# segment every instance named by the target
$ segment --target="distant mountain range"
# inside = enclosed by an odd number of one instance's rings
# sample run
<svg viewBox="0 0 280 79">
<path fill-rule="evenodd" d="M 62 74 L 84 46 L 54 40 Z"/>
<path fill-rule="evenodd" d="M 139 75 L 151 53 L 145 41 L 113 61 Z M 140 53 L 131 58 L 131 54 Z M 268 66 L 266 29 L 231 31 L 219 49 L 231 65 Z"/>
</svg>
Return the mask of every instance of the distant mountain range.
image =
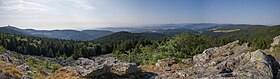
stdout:
<svg viewBox="0 0 280 79">
<path fill-rule="evenodd" d="M 197 31 L 201 29 L 217 26 L 230 25 L 228 24 L 223 24 L 207 23 L 197 23 L 191 24 L 187 23 L 183 23 L 181 24 L 165 24 L 149 25 L 138 26 L 130 27 L 116 27 L 102 28 L 103 30 L 107 30 L 116 32 L 121 31 L 125 31 L 138 33 L 147 32 L 162 32 L 157 30 L 161 30 L 176 29 L 186 29 L 190 30 Z"/>
<path fill-rule="evenodd" d="M 102 30 L 84 30 L 80 31 L 74 30 L 42 30 L 26 29 L 21 29 L 14 27 L 10 26 L 6 26 L 4 27 L 0 27 L 0 32 L 4 33 L 15 34 L 30 36 L 46 37 L 50 38 L 54 38 L 70 40 L 80 40 L 84 41 L 87 40 L 91 40 L 114 33 L 114 32 Z"/>
<path fill-rule="evenodd" d="M 84 30 L 80 31 L 74 30 L 44 30 L 24 29 L 20 29 L 12 26 L 8 26 L 0 27 L 0 33 L 20 34 L 21 35 L 36 36 L 40 37 L 55 38 L 69 40 L 79 40 L 79 41 L 96 40 L 94 39 L 100 40 L 106 38 L 111 38 L 109 37 L 113 35 L 110 34 L 116 35 L 120 35 L 120 34 L 125 36 L 128 34 L 123 34 L 130 31 L 132 33 L 128 35 L 138 35 L 139 35 L 151 38 L 159 38 L 167 36 L 172 36 L 183 33 L 198 34 L 205 34 L 212 33 L 217 34 L 214 32 L 231 32 L 238 31 L 243 29 L 247 29 L 254 26 L 265 26 L 263 25 L 258 25 L 238 24 L 224 24 L 204 23 L 199 23 L 195 24 L 171 24 L 151 25 L 132 27 L 120 27 L 104 28 L 97 30 Z M 119 32 L 123 32 L 121 33 L 117 33 Z M 109 35 L 111 35 L 110 36 L 106 36 Z M 125 32 L 122 31 L 127 31 Z M 118 34 L 113 34 L 116 33 Z M 99 38 L 101 39 L 96 39 Z"/>
</svg>

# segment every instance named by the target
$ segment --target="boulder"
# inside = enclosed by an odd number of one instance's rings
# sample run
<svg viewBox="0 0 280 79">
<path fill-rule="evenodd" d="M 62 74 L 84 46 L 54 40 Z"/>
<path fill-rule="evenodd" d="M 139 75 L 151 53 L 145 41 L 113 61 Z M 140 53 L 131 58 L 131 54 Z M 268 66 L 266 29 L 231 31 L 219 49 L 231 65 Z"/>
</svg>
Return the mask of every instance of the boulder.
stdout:
<svg viewBox="0 0 280 79">
<path fill-rule="evenodd" d="M 172 66 L 175 62 L 174 58 L 168 58 L 166 59 L 157 60 L 159 61 L 155 64 L 157 66 L 155 67 L 162 68 L 168 68 Z"/>
<path fill-rule="evenodd" d="M 257 51 L 249 53 L 247 53 L 246 57 L 244 59 L 248 60 L 245 62 L 246 61 L 239 63 L 242 64 L 237 67 L 236 68 L 233 72 L 233 74 L 234 74 L 236 78 L 243 78 L 260 79 L 272 79 L 273 77 L 273 73 L 270 63 L 271 63 L 271 59 L 270 61 L 268 57 L 263 51 L 259 50 L 257 50 Z"/>
<path fill-rule="evenodd" d="M 273 52 L 275 49 L 277 51 L 279 49 L 280 45 L 279 46 L 280 40 L 280 35 L 274 38 L 273 39 L 273 43 L 271 43 L 271 46 L 269 50 L 266 51 L 268 52 Z M 278 58 L 279 60 L 279 57 Z"/>
<path fill-rule="evenodd" d="M 217 60 L 221 60 L 225 57 L 226 58 L 227 56 L 231 56 L 233 54 L 239 54 L 247 51 L 251 49 L 248 45 L 248 43 L 245 43 L 241 45 L 237 44 L 239 43 L 238 39 L 237 41 L 235 41 L 226 45 L 219 47 L 210 48 L 205 50 L 204 50 L 202 54 L 195 55 L 193 58 L 193 60 L 196 64 L 197 65 L 205 65 L 208 60 L 210 60 L 214 58 Z M 217 57 L 221 58 L 222 59 L 217 59 Z"/>
<path fill-rule="evenodd" d="M 139 69 L 138 69 L 136 64 L 134 63 L 129 63 L 121 61 L 116 58 L 112 57 L 107 57 L 101 56 L 99 57 L 93 58 L 94 60 L 89 59 L 85 58 L 80 58 L 75 62 L 76 66 L 75 65 L 77 73 L 81 75 L 82 76 L 98 76 L 109 73 L 115 73 L 121 75 L 125 75 L 132 74 L 138 72 Z"/>
<path fill-rule="evenodd" d="M 112 71 L 115 71 L 121 74 L 130 74 L 138 72 L 138 69 L 136 64 L 134 63 L 116 63 L 118 64 L 114 64 L 111 68 Z"/>
<path fill-rule="evenodd" d="M 76 64 L 76 70 L 79 75 L 84 76 L 97 76 L 107 73 L 109 73 L 109 67 L 105 65 L 100 65 L 97 63 L 96 63 L 92 60 L 85 58 L 80 58 L 75 62 Z"/>
<path fill-rule="evenodd" d="M 114 72 L 118 73 L 119 74 L 130 74 L 138 72 L 139 68 L 138 70 L 136 63 L 130 63 L 122 61 L 114 57 L 105 55 L 106 56 L 101 56 L 94 58 L 94 61 L 100 64 L 103 64 L 109 66 L 111 71 Z"/>
</svg>

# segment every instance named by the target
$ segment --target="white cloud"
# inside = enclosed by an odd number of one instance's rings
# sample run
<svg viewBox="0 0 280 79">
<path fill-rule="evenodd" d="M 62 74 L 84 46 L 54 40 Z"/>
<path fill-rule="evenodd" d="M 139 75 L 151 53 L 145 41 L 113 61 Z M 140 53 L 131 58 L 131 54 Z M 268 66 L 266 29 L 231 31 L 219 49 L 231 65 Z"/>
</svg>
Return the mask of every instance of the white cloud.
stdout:
<svg viewBox="0 0 280 79">
<path fill-rule="evenodd" d="M 40 4 L 29 1 L 23 0 L 0 0 L 0 9 L 3 13 L 4 11 L 7 12 L 15 12 L 20 13 L 22 12 L 27 13 L 31 12 L 29 13 L 36 12 L 47 12 L 53 8 L 50 8 L 50 7 Z"/>
<path fill-rule="evenodd" d="M 92 6 L 88 0 L 66 0 L 71 2 L 75 4 L 72 5 L 77 8 L 80 8 L 86 10 L 94 10 L 95 8 L 96 7 Z"/>
</svg>

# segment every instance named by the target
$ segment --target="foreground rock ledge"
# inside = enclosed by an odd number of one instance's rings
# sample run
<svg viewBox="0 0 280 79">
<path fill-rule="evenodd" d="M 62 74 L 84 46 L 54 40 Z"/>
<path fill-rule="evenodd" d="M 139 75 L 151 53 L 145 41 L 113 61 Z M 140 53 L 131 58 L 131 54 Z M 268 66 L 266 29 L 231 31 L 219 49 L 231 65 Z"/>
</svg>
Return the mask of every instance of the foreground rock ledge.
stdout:
<svg viewBox="0 0 280 79">
<path fill-rule="evenodd" d="M 170 71 L 166 71 L 166 73 L 158 74 L 160 75 L 156 78 L 164 79 L 169 78 L 167 79 L 172 79 L 176 78 L 183 79 L 187 78 L 188 79 L 272 79 L 273 77 L 273 72 L 271 64 L 272 60 L 261 50 L 257 50 L 252 52 L 250 50 L 252 49 L 248 46 L 248 42 L 241 45 L 238 45 L 239 41 L 235 41 L 233 42 L 228 44 L 220 47 L 211 48 L 207 49 L 201 54 L 195 55 L 192 59 L 188 59 L 188 63 L 192 63 L 190 67 L 178 70 L 172 70 L 176 72 L 167 74 Z M 173 76 L 169 76 L 165 76 L 170 74 Z"/>
<path fill-rule="evenodd" d="M 214 48 L 210 48 L 206 50 L 201 54 L 194 56 L 193 59 L 195 63 L 195 65 L 187 70 L 191 78 L 205 78 L 212 79 L 223 78 L 227 78 L 244 79 L 272 79 L 273 77 L 272 69 L 270 64 L 271 62 L 268 57 L 263 51 L 259 50 L 253 52 L 249 52 L 250 48 L 247 43 L 240 45 L 239 46 L 239 41 L 235 41 L 224 46 Z"/>
</svg>

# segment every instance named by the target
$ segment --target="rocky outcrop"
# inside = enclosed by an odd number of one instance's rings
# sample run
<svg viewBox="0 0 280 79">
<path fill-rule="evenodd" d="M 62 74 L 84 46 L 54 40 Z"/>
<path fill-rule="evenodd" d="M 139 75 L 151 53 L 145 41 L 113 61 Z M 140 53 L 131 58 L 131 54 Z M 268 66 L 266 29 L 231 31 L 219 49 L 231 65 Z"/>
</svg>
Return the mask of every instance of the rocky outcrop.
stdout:
<svg viewBox="0 0 280 79">
<path fill-rule="evenodd" d="M 77 73 L 82 76 L 86 76 L 90 74 L 92 75 L 90 76 L 96 76 L 101 75 L 107 73 L 109 73 L 109 67 L 105 65 L 99 65 L 99 63 L 96 63 L 92 60 L 85 58 L 80 58 L 74 63 L 76 63 L 76 67 L 75 65 Z"/>
<path fill-rule="evenodd" d="M 280 36 L 276 36 L 278 37 L 273 38 L 273 43 L 271 45 L 272 47 L 278 45 L 279 45 L 280 41 Z"/>
<path fill-rule="evenodd" d="M 22 64 L 24 63 L 20 60 L 17 60 L 12 57 L 23 58 L 24 58 L 24 56 L 15 52 L 9 51 L 4 51 L 6 52 L 1 55 L 0 56 L 0 60 L 3 61 L 10 63 L 17 64 Z"/>
<path fill-rule="evenodd" d="M 139 68 L 138 70 L 136 63 L 130 63 L 123 61 L 120 60 L 116 58 L 111 56 L 106 56 L 106 55 L 104 56 L 100 56 L 93 58 L 95 62 L 96 61 L 98 63 L 109 66 L 111 71 L 119 74 L 124 75 L 132 74 L 138 72 Z"/>
<path fill-rule="evenodd" d="M 136 64 L 134 63 L 129 63 L 121 61 L 113 57 L 104 57 L 100 56 L 100 57 L 93 58 L 93 60 L 85 58 L 80 58 L 75 62 L 76 64 L 76 68 L 77 74 L 78 72 L 81 76 L 88 77 L 94 77 L 109 73 L 115 73 L 119 75 L 125 75 L 132 74 L 138 72 L 138 69 Z"/>
<path fill-rule="evenodd" d="M 47 69 L 38 71 L 38 69 L 33 69 L 35 68 L 30 66 L 35 64 L 39 66 L 41 65 L 38 62 L 42 63 L 46 62 L 59 64 L 60 65 L 64 68 L 68 69 L 68 73 L 70 71 L 74 71 L 76 72 L 72 74 L 78 74 L 74 76 L 87 77 L 93 78 L 91 77 L 97 77 L 101 75 L 115 73 L 113 74 L 120 75 L 128 75 L 133 74 L 139 71 L 139 70 L 136 64 L 134 63 L 130 63 L 119 60 L 116 58 L 111 56 L 107 56 L 107 55 L 95 57 L 91 59 L 85 58 L 80 58 L 77 60 L 73 61 L 59 60 L 61 59 L 52 58 L 37 56 L 23 55 L 15 52 L 9 51 L 7 51 L 0 55 L 0 61 L 2 61 L 7 64 L 12 64 L 15 66 L 14 68 L 22 72 L 23 72 L 21 76 L 23 79 L 29 78 L 27 79 L 33 79 L 32 75 L 36 74 L 36 72 L 44 71 L 46 72 L 44 76 L 44 78 L 49 78 L 47 77 L 54 78 L 51 76 L 55 76 L 59 77 L 58 75 L 51 73 L 50 73 L 45 70 Z M 64 73 L 62 72 L 56 72 L 59 73 Z M 70 76 L 71 78 L 71 75 L 67 75 Z M 41 66 L 44 67 L 46 66 Z"/>
<path fill-rule="evenodd" d="M 245 52 L 251 49 L 252 48 L 248 47 L 248 43 L 242 44 L 240 47 L 239 43 L 238 45 L 239 41 L 235 41 L 233 42 L 228 44 L 220 47 L 211 48 L 204 50 L 202 54 L 199 54 L 193 57 L 193 61 L 196 62 L 197 65 L 202 65 L 206 63 L 207 61 L 215 58 L 216 59 L 222 58 L 223 59 L 234 54 L 240 54 Z M 218 57 L 220 58 L 217 58 Z"/>
<path fill-rule="evenodd" d="M 275 54 L 273 55 L 277 57 L 275 58 L 279 58 L 277 59 L 279 63 L 280 59 L 280 57 L 278 53 L 279 52 L 280 52 L 280 35 L 274 38 L 273 39 L 273 43 L 271 45 L 270 49 L 265 51 L 270 52 L 275 52 L 270 54 Z"/>
<path fill-rule="evenodd" d="M 58 62 L 65 62 L 65 60 L 63 61 L 57 60 L 59 59 L 45 57 L 39 56 L 37 56 L 23 55 L 16 52 L 10 51 L 6 50 L 8 51 L 6 51 L 0 55 L 0 62 L 5 63 L 0 66 L 0 67 L 3 67 L 2 70 L 9 69 L 13 69 L 10 71 L 5 72 L 5 73 L 14 74 L 16 70 L 16 72 L 20 72 L 21 74 L 19 75 L 17 75 L 21 77 L 21 79 L 33 79 L 38 77 L 43 78 L 47 78 L 53 75 L 52 72 L 56 70 L 52 70 L 58 68 L 61 66 Z M 0 69 L 1 71 L 1 68 Z"/>
<path fill-rule="evenodd" d="M 249 52 L 250 48 L 247 43 L 240 45 L 239 46 L 239 41 L 235 41 L 224 46 L 212 48 L 210 48 L 206 50 L 201 54 L 194 56 L 193 59 L 196 64 L 188 69 L 186 71 L 190 78 L 206 78 L 210 79 L 229 78 L 233 78 L 238 79 L 243 78 L 248 79 L 258 79 L 256 78 L 265 79 L 269 79 L 273 78 L 272 69 L 270 64 L 272 60 L 269 60 L 269 58 L 263 51 L 259 50 L 253 52 Z"/>
<path fill-rule="evenodd" d="M 274 38 L 273 39 L 273 43 L 271 45 L 270 49 L 265 51 L 268 52 L 270 54 L 271 58 L 271 60 L 275 60 L 273 61 L 272 62 L 272 68 L 275 76 L 276 74 L 278 79 L 279 77 L 280 79 L 280 63 L 279 65 L 280 59 L 280 35 Z"/>
<path fill-rule="evenodd" d="M 275 76 L 273 76 L 272 64 L 271 66 L 272 61 L 262 50 L 258 50 L 251 52 L 250 50 L 252 49 L 248 46 L 248 42 L 241 45 L 238 45 L 239 41 L 235 41 L 233 42 L 228 44 L 220 47 L 216 47 L 207 49 L 201 54 L 196 55 L 191 59 L 185 59 L 184 61 L 191 65 L 187 68 L 175 70 L 170 70 L 174 72 L 170 73 L 166 70 L 165 73 L 159 74 L 159 77 L 163 79 L 168 78 L 178 78 L 199 79 L 271 79 Z"/>
</svg>

